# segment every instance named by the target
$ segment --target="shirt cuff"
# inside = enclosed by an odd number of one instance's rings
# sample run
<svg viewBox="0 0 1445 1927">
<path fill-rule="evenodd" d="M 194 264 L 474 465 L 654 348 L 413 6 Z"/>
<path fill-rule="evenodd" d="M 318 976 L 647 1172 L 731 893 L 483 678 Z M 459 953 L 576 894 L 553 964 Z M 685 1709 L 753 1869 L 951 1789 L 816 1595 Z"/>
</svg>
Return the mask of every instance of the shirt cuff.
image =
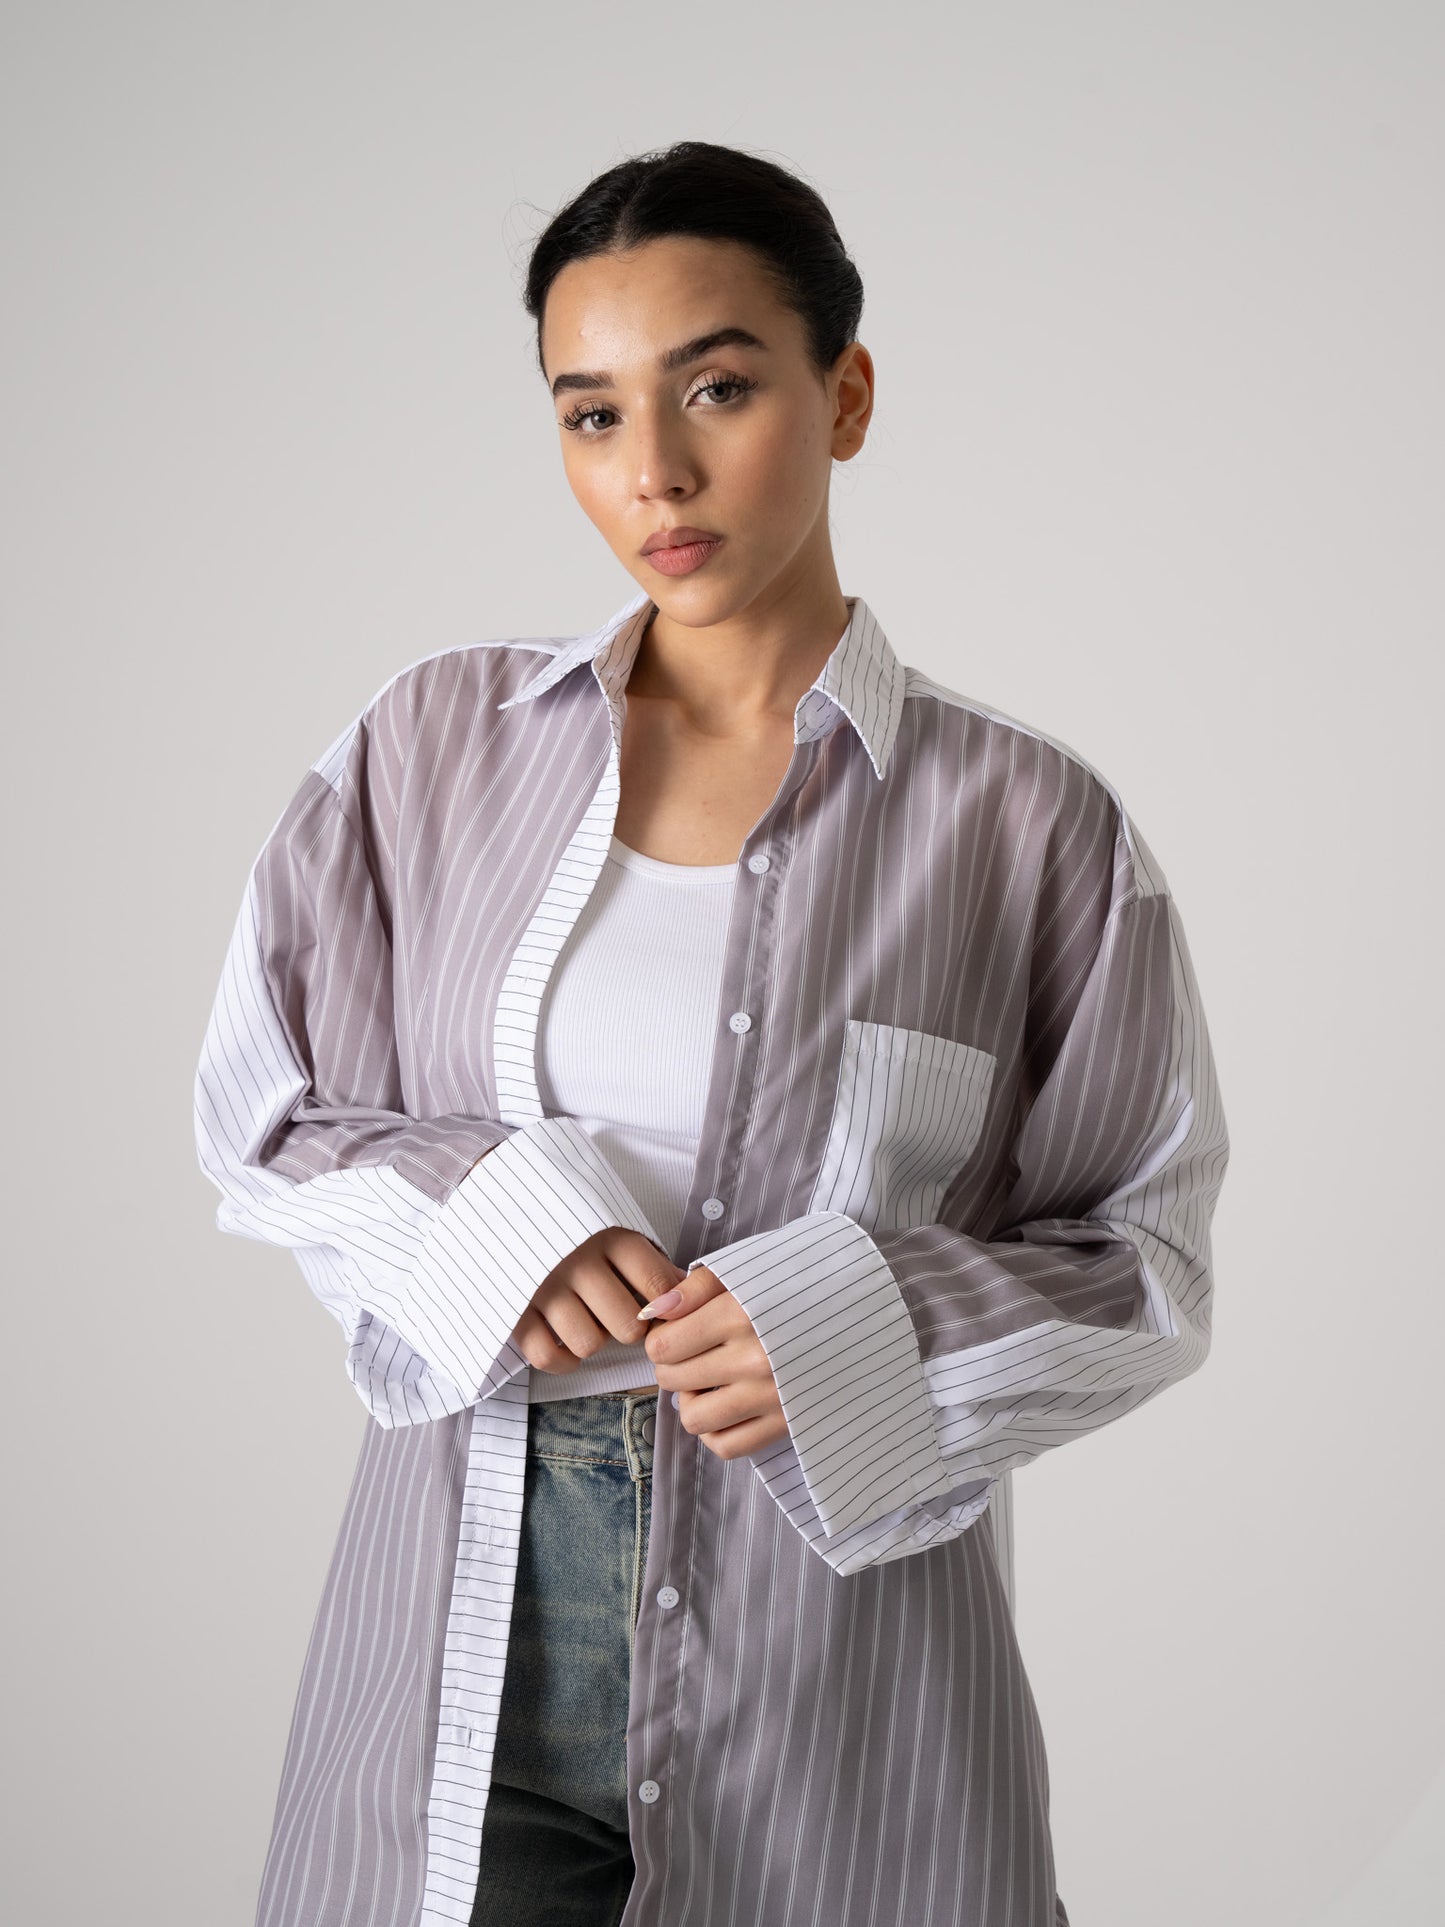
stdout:
<svg viewBox="0 0 1445 1927">
<path fill-rule="evenodd" d="M 841 1212 L 822 1210 L 737 1241 L 691 1262 L 710 1268 L 741 1303 L 758 1335 L 773 1371 L 794 1452 L 754 1460 L 765 1485 L 777 1478 L 780 1505 L 794 1456 L 824 1533 L 830 1537 L 948 1490 L 958 1482 L 943 1462 L 914 1324 L 895 1276 L 870 1234 Z"/>
<path fill-rule="evenodd" d="M 416 1348 L 434 1368 L 475 1399 L 538 1287 L 563 1259 L 594 1233 L 616 1225 L 639 1232 L 661 1248 L 656 1232 L 622 1178 L 573 1117 L 564 1115 L 537 1120 L 515 1131 L 471 1167 L 430 1224 L 405 1294 L 406 1329 Z"/>
</svg>

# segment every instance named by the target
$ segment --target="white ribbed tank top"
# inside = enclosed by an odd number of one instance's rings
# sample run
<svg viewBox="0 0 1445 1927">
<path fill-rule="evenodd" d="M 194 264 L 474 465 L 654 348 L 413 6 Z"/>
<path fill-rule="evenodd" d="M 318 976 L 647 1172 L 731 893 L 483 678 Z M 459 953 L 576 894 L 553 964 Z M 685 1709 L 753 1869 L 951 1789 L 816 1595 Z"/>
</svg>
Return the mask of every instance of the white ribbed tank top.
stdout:
<svg viewBox="0 0 1445 1927">
<path fill-rule="evenodd" d="M 637 852 L 613 836 L 601 875 L 555 963 L 539 1012 L 536 1054 L 537 1087 L 546 1114 L 569 1114 L 584 1128 L 636 1197 L 666 1250 L 673 1249 L 692 1183 L 710 1072 L 727 929 L 738 865 L 676 865 Z M 656 1382 L 644 1348 L 613 1339 L 570 1374 L 529 1372 L 529 1400 L 577 1397 Z"/>
</svg>

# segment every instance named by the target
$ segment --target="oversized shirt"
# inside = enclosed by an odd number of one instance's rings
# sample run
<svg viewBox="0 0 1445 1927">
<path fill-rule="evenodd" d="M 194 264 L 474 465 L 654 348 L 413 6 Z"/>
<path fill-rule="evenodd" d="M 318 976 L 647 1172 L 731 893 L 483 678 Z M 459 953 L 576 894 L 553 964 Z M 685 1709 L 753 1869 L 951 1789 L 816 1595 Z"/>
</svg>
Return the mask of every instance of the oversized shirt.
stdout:
<svg viewBox="0 0 1445 1927">
<path fill-rule="evenodd" d="M 1011 1472 L 1126 1414 L 1201 1365 L 1211 1337 L 1210 1216 L 1226 1162 L 1226 1130 L 1186 939 L 1160 867 L 1108 783 L 1068 747 L 905 666 L 861 596 L 795 713 L 793 757 L 743 846 L 726 938 L 702 1137 L 674 1261 L 710 1267 L 745 1309 L 772 1366 L 788 1435 L 755 1455 L 720 1459 L 658 1398 L 647 1555 L 624 1735 L 634 1880 L 620 1927 L 1061 1927 L 1043 1739 L 1012 1622 Z M 395 674 L 303 776 L 256 858 L 231 938 L 195 1081 L 197 1149 L 225 1230 L 283 1245 L 343 1330 L 347 1373 L 370 1416 L 302 1673 L 262 1882 L 259 1927 L 457 1927 L 472 1907 L 508 1643 L 524 1488 L 530 1367 L 510 1336 L 539 1285 L 580 1242 L 610 1225 L 656 1236 L 626 1185 L 574 1117 L 545 1114 L 534 1072 L 539 1006 L 557 957 L 599 876 L 616 819 L 626 679 L 654 604 L 641 593 L 590 634 L 471 642 L 431 653 Z M 652 1367 L 636 1345 L 622 1383 L 646 1383 Z"/>
</svg>

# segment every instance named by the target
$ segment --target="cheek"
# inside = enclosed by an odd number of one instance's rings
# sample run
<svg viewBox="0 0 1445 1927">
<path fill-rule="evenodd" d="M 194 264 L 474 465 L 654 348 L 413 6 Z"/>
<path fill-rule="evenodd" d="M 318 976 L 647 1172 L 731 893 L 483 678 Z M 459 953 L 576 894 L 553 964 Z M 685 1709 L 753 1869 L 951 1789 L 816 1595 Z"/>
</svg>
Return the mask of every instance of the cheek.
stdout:
<svg viewBox="0 0 1445 1927">
<path fill-rule="evenodd" d="M 759 521 L 766 524 L 780 519 L 785 523 L 809 519 L 825 489 L 830 465 L 819 442 L 816 423 L 810 418 L 787 417 L 769 426 L 769 432 L 738 447 L 733 477 L 745 499 L 756 505 Z"/>
<path fill-rule="evenodd" d="M 597 463 L 583 458 L 574 458 L 564 461 L 564 472 L 575 499 L 590 519 L 596 522 L 605 516 L 606 491 L 603 485 L 603 471 Z"/>
</svg>

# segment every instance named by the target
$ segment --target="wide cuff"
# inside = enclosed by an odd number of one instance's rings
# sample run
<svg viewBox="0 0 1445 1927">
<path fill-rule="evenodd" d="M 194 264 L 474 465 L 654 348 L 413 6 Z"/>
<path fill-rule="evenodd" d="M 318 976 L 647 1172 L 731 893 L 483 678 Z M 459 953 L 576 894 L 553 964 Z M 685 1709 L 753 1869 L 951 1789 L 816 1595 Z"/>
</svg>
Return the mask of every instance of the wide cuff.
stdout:
<svg viewBox="0 0 1445 1927">
<path fill-rule="evenodd" d="M 564 1115 L 537 1120 L 514 1132 L 472 1167 L 430 1224 L 405 1294 L 405 1327 L 413 1343 L 431 1365 L 474 1398 L 482 1395 L 492 1367 L 539 1286 L 563 1259 L 594 1233 L 616 1225 L 637 1231 L 660 1245 L 656 1232 L 623 1180 L 575 1119 Z"/>
<path fill-rule="evenodd" d="M 958 1477 L 944 1466 L 914 1325 L 895 1276 L 870 1234 L 841 1212 L 823 1210 L 719 1248 L 693 1261 L 714 1271 L 747 1312 L 771 1364 L 793 1450 L 757 1457 L 755 1469 L 786 1513 L 799 1469 L 823 1532 L 831 1537 L 951 1489 Z"/>
</svg>

